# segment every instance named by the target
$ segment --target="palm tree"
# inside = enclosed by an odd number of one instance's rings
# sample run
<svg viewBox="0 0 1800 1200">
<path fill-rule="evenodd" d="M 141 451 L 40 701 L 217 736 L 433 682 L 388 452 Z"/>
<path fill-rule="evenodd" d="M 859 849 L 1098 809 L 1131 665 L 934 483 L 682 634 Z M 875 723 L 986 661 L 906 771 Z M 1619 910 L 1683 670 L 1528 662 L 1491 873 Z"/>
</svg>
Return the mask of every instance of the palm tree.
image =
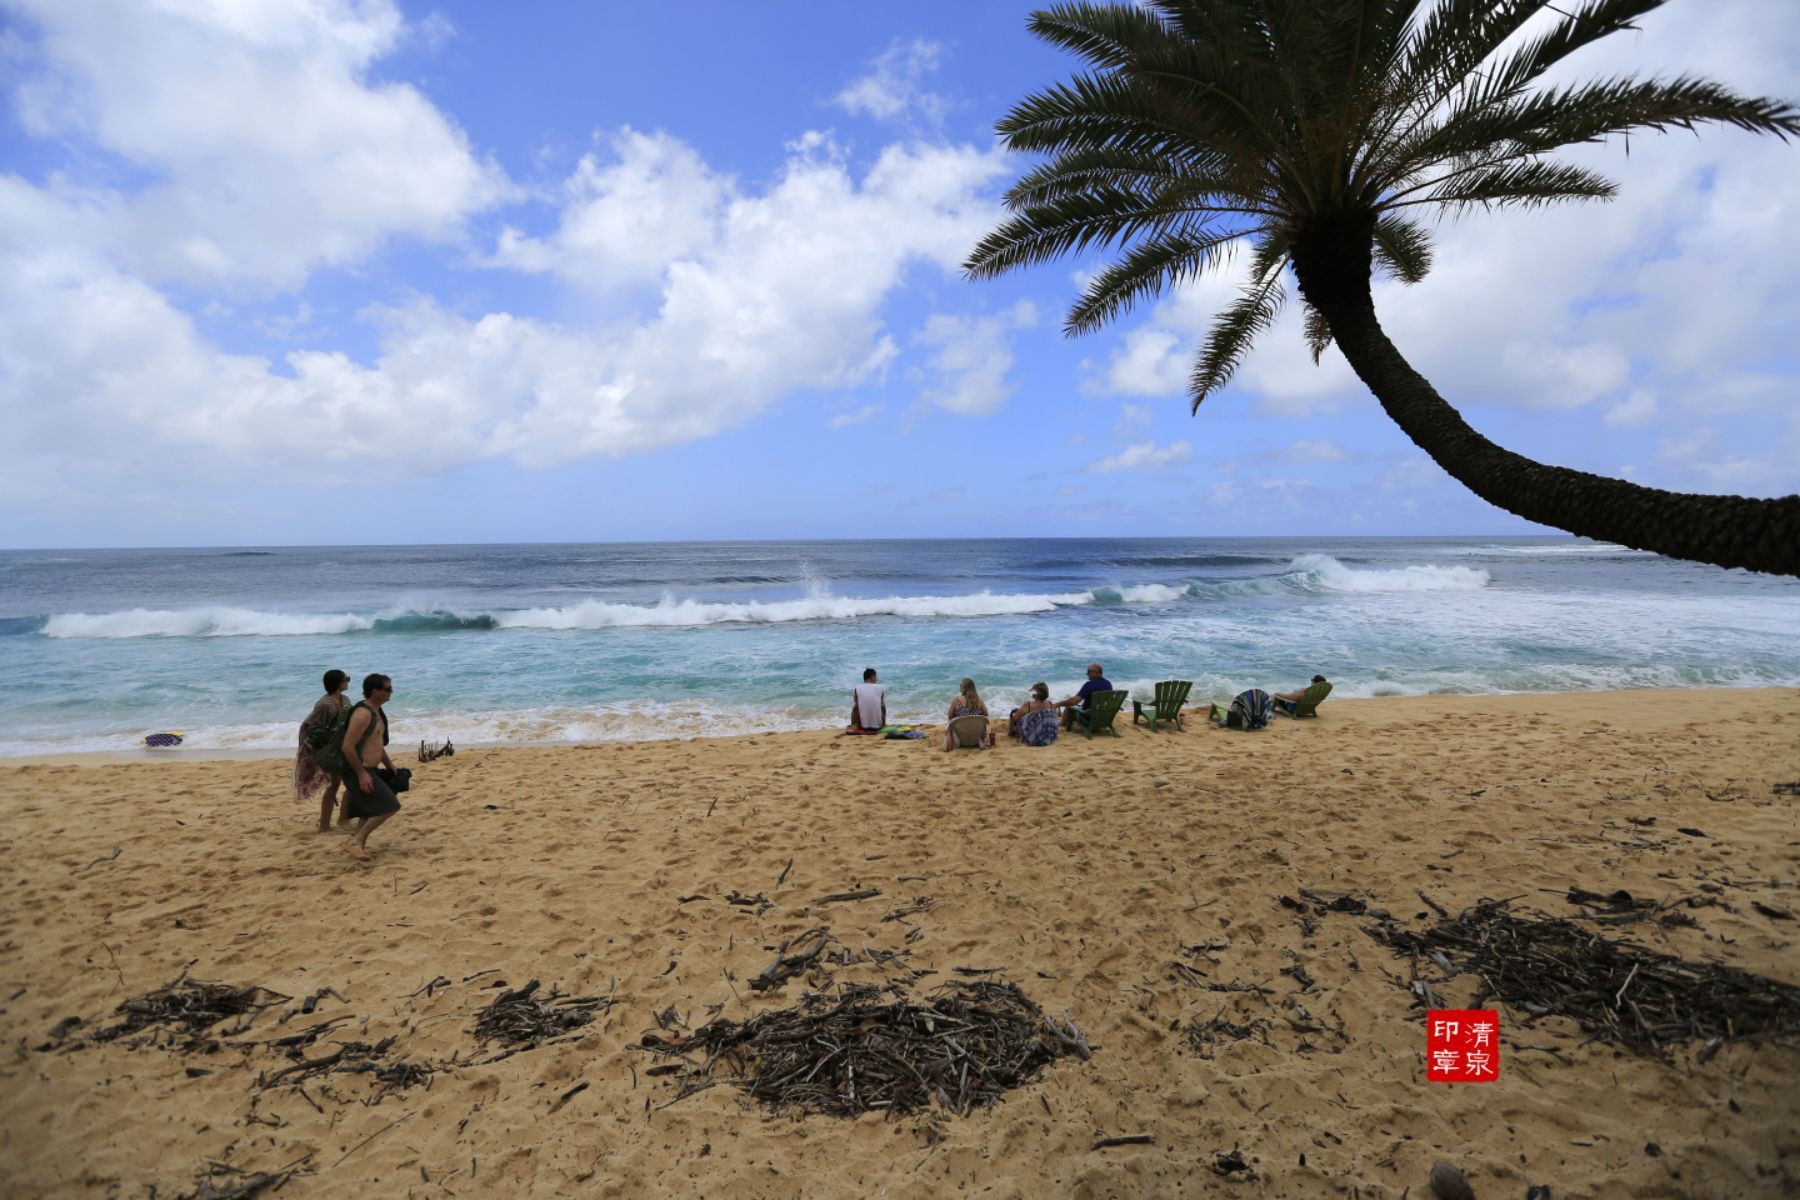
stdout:
<svg viewBox="0 0 1800 1200">
<path fill-rule="evenodd" d="M 1148 0 L 1140 5 L 1062 4 L 1031 15 L 1030 32 L 1085 59 L 1091 71 L 1024 99 L 996 127 L 1009 149 L 1048 155 L 1005 194 L 1011 215 L 975 247 L 964 269 L 978 280 L 1091 248 L 1117 248 L 1119 256 L 1093 278 L 1066 318 L 1066 334 L 1088 333 L 1164 289 L 1224 265 L 1238 244 L 1250 246 L 1250 272 L 1241 296 L 1218 315 L 1192 371 L 1192 407 L 1223 386 L 1284 303 L 1286 269 L 1291 267 L 1305 307 L 1305 332 L 1316 359 L 1332 341 L 1400 428 L 1445 470 L 1491 504 L 1572 533 L 1720 565 L 1800 575 L 1800 495 L 1768 499 L 1676 493 L 1532 461 L 1485 439 L 1403 358 L 1381 328 L 1370 294 L 1375 267 L 1409 284 L 1424 278 L 1433 254 L 1420 213 L 1609 198 L 1616 186 L 1590 170 L 1551 157 L 1560 148 L 1631 133 L 1720 122 L 1782 138 L 1800 133 L 1800 111 L 1787 102 L 1741 96 L 1708 80 L 1611 78 L 1573 86 L 1538 86 L 1544 73 L 1581 47 L 1624 29 L 1662 0 L 1444 0 L 1427 7 L 1418 0 Z"/>
</svg>

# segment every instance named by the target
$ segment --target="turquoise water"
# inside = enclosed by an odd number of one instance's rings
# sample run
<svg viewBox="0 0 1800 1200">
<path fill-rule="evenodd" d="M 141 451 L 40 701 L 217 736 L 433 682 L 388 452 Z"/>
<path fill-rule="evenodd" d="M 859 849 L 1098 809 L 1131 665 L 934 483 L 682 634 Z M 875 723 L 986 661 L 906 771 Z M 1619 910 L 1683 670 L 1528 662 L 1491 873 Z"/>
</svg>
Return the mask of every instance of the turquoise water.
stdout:
<svg viewBox="0 0 1800 1200">
<path fill-rule="evenodd" d="M 1338 696 L 1800 684 L 1800 584 L 1564 538 L 1470 539 L 1061 539 L 39 552 L 0 553 L 0 755 L 131 749 L 147 731 L 184 729 L 190 748 L 233 749 L 289 747 L 326 668 L 393 674 L 395 740 L 560 743 L 825 727 L 842 720 L 863 667 L 879 668 L 895 718 L 939 718 L 962 675 L 973 675 L 993 705 L 1011 705 L 1039 678 L 1066 695 L 1096 658 L 1117 686 L 1140 688 L 1169 676 L 1196 680 L 1196 696 L 1226 697 L 1247 686 L 1294 687 L 1319 671 L 1335 680 Z"/>
</svg>

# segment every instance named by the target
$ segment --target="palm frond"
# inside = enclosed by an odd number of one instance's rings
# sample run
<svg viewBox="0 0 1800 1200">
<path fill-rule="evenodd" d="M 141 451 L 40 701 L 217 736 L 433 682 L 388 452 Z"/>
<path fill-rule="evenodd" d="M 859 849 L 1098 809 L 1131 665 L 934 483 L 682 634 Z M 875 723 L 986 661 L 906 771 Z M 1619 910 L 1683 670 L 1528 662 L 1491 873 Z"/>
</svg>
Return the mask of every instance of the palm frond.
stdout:
<svg viewBox="0 0 1800 1200">
<path fill-rule="evenodd" d="M 1513 95 L 1539 78 L 1550 68 L 1576 51 L 1614 33 L 1635 28 L 1634 20 L 1661 6 L 1667 0 L 1589 0 L 1572 13 L 1563 13 L 1564 18 L 1553 29 L 1491 66 L 1480 85 L 1481 89 L 1497 98 Z"/>
<path fill-rule="evenodd" d="M 1167 100 L 1121 75 L 1081 75 L 1026 98 L 996 124 L 996 132 L 1010 150 L 1054 154 L 1085 150 L 1115 149 L 1136 154 L 1165 155 L 1180 159 L 1222 155 L 1257 172 L 1263 152 L 1248 121 L 1224 106 L 1215 106 L 1195 119 L 1172 112 Z"/>
<path fill-rule="evenodd" d="M 1421 197 L 1395 202 L 1390 209 L 1426 204 L 1449 208 L 1484 207 L 1536 207 L 1560 201 L 1579 199 L 1610 199 L 1617 193 L 1617 186 L 1597 173 L 1573 165 L 1533 159 L 1459 172 L 1432 185 Z"/>
<path fill-rule="evenodd" d="M 1076 54 L 1096 68 L 1113 68 L 1124 66 L 1144 45 L 1167 40 L 1170 29 L 1156 13 L 1135 6 L 1101 5 L 1078 3 L 1065 3 L 1032 13 L 1027 20 L 1028 31 L 1045 41 Z"/>
<path fill-rule="evenodd" d="M 1320 363 L 1324 352 L 1332 344 L 1333 334 L 1323 314 L 1308 303 L 1305 307 L 1304 335 L 1315 366 Z"/>
<path fill-rule="evenodd" d="M 1016 267 L 1051 261 L 1066 254 L 1125 243 L 1138 236 L 1158 236 L 1195 230 L 1211 215 L 1224 210 L 1200 211 L 1186 196 L 1171 200 L 1146 197 L 1110 188 L 1098 188 L 1029 208 L 1007 219 L 980 241 L 963 267 L 972 278 L 991 278 Z"/>
<path fill-rule="evenodd" d="M 1420 225 L 1395 216 L 1385 215 L 1377 220 L 1374 232 L 1373 254 L 1375 263 L 1408 285 L 1420 282 L 1429 271 L 1434 255 L 1429 236 Z"/>
<path fill-rule="evenodd" d="M 1141 300 L 1150 299 L 1218 265 L 1242 235 L 1241 230 L 1201 235 L 1194 234 L 1165 236 L 1144 241 L 1133 247 L 1121 260 L 1105 268 L 1090 281 L 1081 299 L 1070 311 L 1063 327 L 1067 336 L 1083 335 L 1132 310 Z"/>
<path fill-rule="evenodd" d="M 1208 191 L 1217 195 L 1238 194 L 1242 186 L 1225 172 L 1222 161 L 1180 160 L 1167 155 L 1147 154 L 1116 147 L 1068 152 L 1027 172 L 1002 196 L 1007 208 L 1016 212 L 1101 188 L 1112 188 L 1145 196 L 1159 189 L 1181 185 L 1192 194 Z"/>
<path fill-rule="evenodd" d="M 1247 355 L 1255 338 L 1271 327 L 1287 298 L 1283 275 L 1291 243 L 1282 235 L 1270 234 L 1259 240 L 1250 280 L 1238 298 L 1215 318 L 1189 379 L 1191 406 L 1195 412 L 1207 396 L 1225 385 Z"/>
<path fill-rule="evenodd" d="M 1454 108 L 1439 121 L 1419 126 L 1409 144 L 1397 147 L 1388 166 L 1388 185 L 1408 176 L 1415 181 L 1445 162 L 1467 171 L 1470 160 L 1481 168 L 1536 157 L 1567 146 L 1591 142 L 1637 130 L 1693 129 L 1701 123 L 1722 123 L 1782 137 L 1800 136 L 1800 110 L 1785 101 L 1743 97 L 1718 84 L 1688 76 L 1672 80 L 1606 79 L 1575 87 L 1542 91 L 1479 109 Z M 1416 181 L 1407 191 L 1419 190 Z"/>
</svg>

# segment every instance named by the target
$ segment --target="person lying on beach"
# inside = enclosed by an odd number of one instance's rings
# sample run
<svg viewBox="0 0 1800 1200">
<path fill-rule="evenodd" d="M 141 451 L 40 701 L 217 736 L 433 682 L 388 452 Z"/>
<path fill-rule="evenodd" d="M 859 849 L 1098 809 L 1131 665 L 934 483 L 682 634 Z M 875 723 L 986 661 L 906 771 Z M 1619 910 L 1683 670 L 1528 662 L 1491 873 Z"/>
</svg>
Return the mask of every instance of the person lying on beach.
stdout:
<svg viewBox="0 0 1800 1200">
<path fill-rule="evenodd" d="M 947 715 L 949 720 L 953 722 L 959 717 L 974 716 L 985 718 L 989 715 L 986 705 L 982 701 L 972 678 L 961 679 L 958 695 L 950 702 Z M 947 727 L 943 738 L 943 750 L 951 751 L 960 745 L 951 729 Z"/>
<path fill-rule="evenodd" d="M 884 688 L 877 683 L 877 671 L 873 668 L 866 668 L 863 674 L 863 683 L 854 688 L 848 733 L 878 733 L 887 723 Z"/>
<path fill-rule="evenodd" d="M 1091 706 L 1092 693 L 1113 690 L 1112 685 L 1104 678 L 1102 664 L 1092 662 L 1087 669 L 1087 679 L 1074 695 L 1057 702 L 1057 707 L 1064 708 L 1063 727 L 1073 729 L 1078 719 L 1086 720 L 1086 712 Z"/>
<path fill-rule="evenodd" d="M 360 862 L 371 861 L 366 846 L 369 835 L 402 807 L 386 781 L 371 773 L 371 768 L 383 766 L 393 771 L 393 764 L 386 750 L 386 716 L 382 709 L 394 693 L 389 676 L 376 673 L 366 676 L 363 682 L 364 699 L 352 710 L 343 743 L 343 750 L 347 768 L 343 782 L 345 811 L 348 815 L 361 821 L 345 848 L 347 854 Z"/>
<path fill-rule="evenodd" d="M 1048 700 L 1049 690 L 1046 683 L 1040 681 L 1032 685 L 1029 699 L 1009 714 L 1009 736 L 1017 738 L 1030 747 L 1047 745 L 1056 739 L 1058 731 L 1057 705 Z"/>
<path fill-rule="evenodd" d="M 321 768 L 315 760 L 313 746 L 315 736 L 322 739 L 349 701 L 344 694 L 350 678 L 345 671 L 331 669 L 323 675 L 324 694 L 301 724 L 293 773 L 293 786 L 296 799 L 305 801 L 322 792 L 318 831 L 322 833 L 330 831 L 332 812 L 338 802 L 340 777 Z"/>
</svg>

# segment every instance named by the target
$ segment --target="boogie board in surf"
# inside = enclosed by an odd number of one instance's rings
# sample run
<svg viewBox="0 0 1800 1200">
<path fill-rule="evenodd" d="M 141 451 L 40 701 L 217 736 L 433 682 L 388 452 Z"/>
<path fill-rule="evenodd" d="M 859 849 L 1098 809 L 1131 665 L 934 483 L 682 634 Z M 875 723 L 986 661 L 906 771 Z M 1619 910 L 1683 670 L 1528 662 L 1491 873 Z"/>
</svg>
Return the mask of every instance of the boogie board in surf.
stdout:
<svg viewBox="0 0 1800 1200">
<path fill-rule="evenodd" d="M 184 734 L 179 731 L 163 731 L 146 735 L 142 740 L 144 745 L 149 748 L 172 748 L 181 745 L 184 739 Z"/>
</svg>

